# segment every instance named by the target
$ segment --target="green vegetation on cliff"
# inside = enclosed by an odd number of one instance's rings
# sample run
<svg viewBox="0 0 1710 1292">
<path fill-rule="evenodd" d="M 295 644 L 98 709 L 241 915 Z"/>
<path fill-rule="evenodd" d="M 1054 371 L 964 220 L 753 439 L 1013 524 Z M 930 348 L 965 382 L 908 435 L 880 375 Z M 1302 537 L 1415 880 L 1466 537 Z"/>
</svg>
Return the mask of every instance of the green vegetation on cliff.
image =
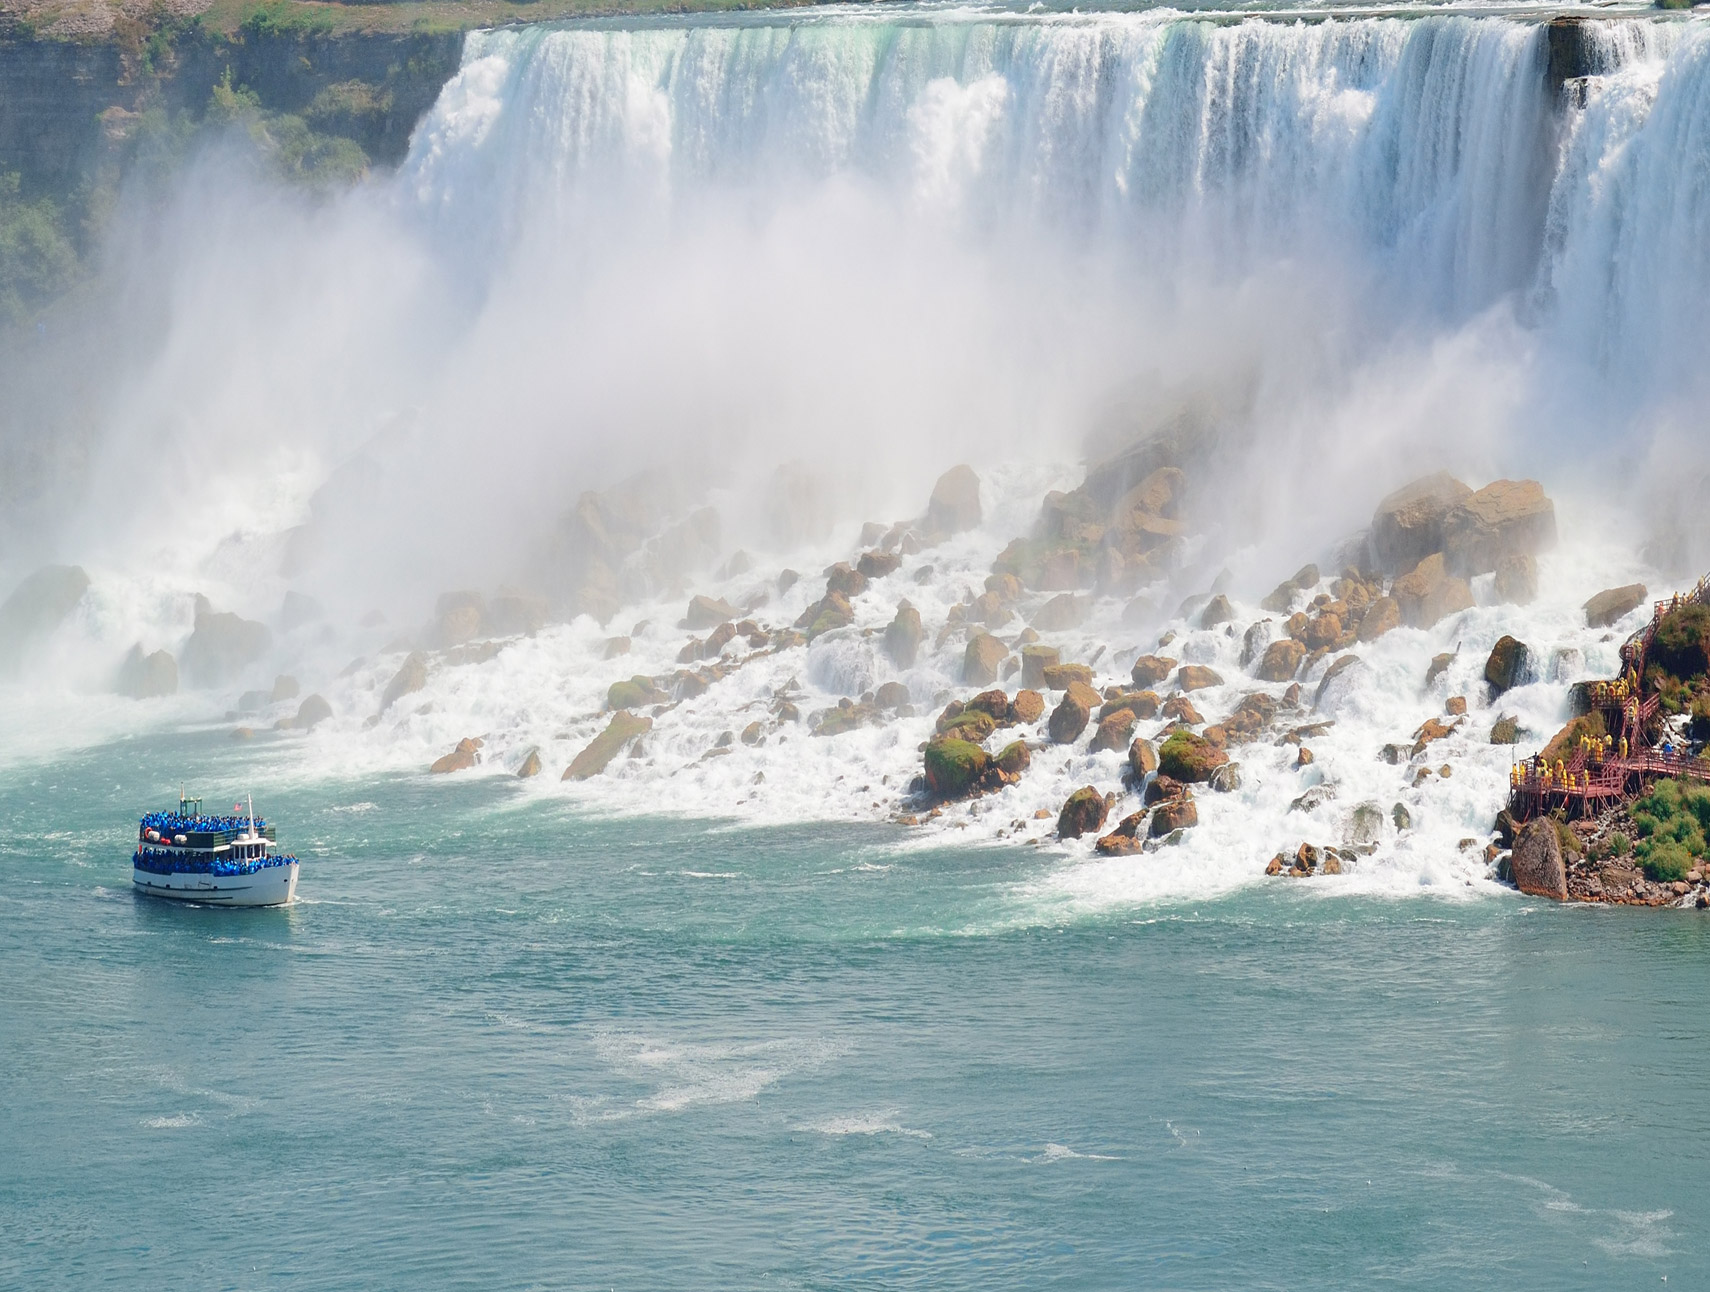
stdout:
<svg viewBox="0 0 1710 1292">
<path fill-rule="evenodd" d="M 79 258 L 72 227 L 63 208 L 47 196 L 26 197 L 21 190 L 21 176 L 15 172 L 0 175 L 0 325 L 21 321 L 70 286 L 78 272 Z"/>
<path fill-rule="evenodd" d="M 1665 779 L 1656 782 L 1648 793 L 1632 805 L 1631 816 L 1640 839 L 1634 852 L 1647 877 L 1654 881 L 1674 881 L 1683 879 L 1698 859 L 1707 854 L 1706 831 L 1710 829 L 1710 788 Z"/>
</svg>

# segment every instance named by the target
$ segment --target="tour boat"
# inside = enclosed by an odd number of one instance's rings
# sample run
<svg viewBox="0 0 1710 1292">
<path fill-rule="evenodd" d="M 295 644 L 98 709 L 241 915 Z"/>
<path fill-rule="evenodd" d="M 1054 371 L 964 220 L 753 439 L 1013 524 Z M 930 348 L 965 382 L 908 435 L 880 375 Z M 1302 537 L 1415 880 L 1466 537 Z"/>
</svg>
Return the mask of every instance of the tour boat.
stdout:
<svg viewBox="0 0 1710 1292">
<path fill-rule="evenodd" d="M 203 815 L 201 800 L 181 796 L 176 811 L 147 813 L 140 820 L 137 846 L 133 858 L 133 884 L 140 893 L 176 900 L 227 906 L 267 906 L 291 903 L 298 878 L 298 858 L 276 852 L 274 827 L 255 818 L 252 797 L 246 813 L 235 807 L 233 815 Z"/>
</svg>

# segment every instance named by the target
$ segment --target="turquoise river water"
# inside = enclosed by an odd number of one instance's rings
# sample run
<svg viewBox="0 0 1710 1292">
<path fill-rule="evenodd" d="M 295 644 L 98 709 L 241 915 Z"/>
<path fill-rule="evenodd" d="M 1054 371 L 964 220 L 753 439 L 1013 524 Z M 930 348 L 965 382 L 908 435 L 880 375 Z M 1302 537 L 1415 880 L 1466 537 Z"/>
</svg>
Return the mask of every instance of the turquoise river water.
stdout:
<svg viewBox="0 0 1710 1292">
<path fill-rule="evenodd" d="M 1032 895 L 1053 858 L 1026 849 L 905 850 L 891 827 L 737 829 L 673 819 L 592 820 L 512 797 L 506 781 L 303 783 L 264 804 L 304 859 L 299 904 L 269 911 L 215 911 L 136 898 L 129 889 L 129 822 L 182 773 L 212 794 L 229 742 L 197 733 L 131 740 L 0 774 L 0 1288 L 1597 1288 L 1710 1285 L 1698 1214 L 1710 1184 L 1704 1123 L 1710 923 L 1693 912 L 1566 909 L 1518 898 L 1324 898 L 1311 885 L 1274 881 L 1219 900 L 1066 914 Z"/>
</svg>

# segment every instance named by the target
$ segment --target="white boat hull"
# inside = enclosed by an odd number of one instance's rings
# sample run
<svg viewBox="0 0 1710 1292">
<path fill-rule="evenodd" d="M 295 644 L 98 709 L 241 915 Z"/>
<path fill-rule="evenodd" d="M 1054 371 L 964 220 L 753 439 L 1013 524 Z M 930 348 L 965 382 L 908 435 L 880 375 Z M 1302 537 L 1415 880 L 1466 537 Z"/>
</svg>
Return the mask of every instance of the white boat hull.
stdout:
<svg viewBox="0 0 1710 1292">
<path fill-rule="evenodd" d="M 223 875 L 191 873 L 159 874 L 133 867 L 133 885 L 138 892 L 174 900 L 223 906 L 267 906 L 289 904 L 293 899 L 298 876 L 298 863 L 265 867 L 249 875 Z"/>
</svg>

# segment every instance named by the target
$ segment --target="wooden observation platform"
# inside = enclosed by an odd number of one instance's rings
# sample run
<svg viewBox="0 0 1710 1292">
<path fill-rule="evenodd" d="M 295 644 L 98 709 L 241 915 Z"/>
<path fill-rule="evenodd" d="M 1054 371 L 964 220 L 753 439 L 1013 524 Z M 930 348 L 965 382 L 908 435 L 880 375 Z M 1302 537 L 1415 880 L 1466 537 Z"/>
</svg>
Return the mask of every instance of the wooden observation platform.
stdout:
<svg viewBox="0 0 1710 1292">
<path fill-rule="evenodd" d="M 1655 744 L 1659 695 L 1643 696 L 1646 660 L 1663 617 L 1688 605 L 1710 603 L 1709 574 L 1690 591 L 1653 604 L 1653 619 L 1621 647 L 1623 671 L 1618 679 L 1590 684 L 1586 692 L 1589 713 L 1602 713 L 1607 736 L 1601 741 L 1586 738 L 1570 756 L 1548 763 L 1538 754 L 1514 767 L 1508 809 L 1517 823 L 1560 810 L 1569 819 L 1594 816 L 1607 808 L 1640 797 L 1649 781 L 1666 777 L 1710 783 L 1710 759 L 1693 757 Z"/>
</svg>

